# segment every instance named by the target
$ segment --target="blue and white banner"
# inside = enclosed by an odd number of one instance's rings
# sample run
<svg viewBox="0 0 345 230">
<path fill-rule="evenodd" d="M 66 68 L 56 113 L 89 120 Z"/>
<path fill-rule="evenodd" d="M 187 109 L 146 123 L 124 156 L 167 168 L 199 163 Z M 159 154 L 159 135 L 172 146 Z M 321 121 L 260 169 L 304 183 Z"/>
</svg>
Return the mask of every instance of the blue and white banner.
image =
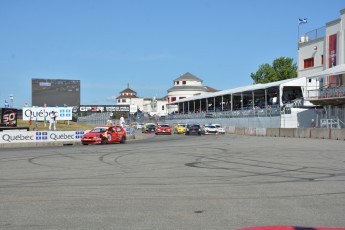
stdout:
<svg viewBox="0 0 345 230">
<path fill-rule="evenodd" d="M 56 120 L 72 120 L 72 111 L 73 107 L 24 107 L 23 110 L 23 120 L 28 120 L 26 121 L 32 120 L 36 120 L 41 121 L 48 120 L 49 122 L 49 119 L 53 111 L 57 114 Z"/>
<path fill-rule="evenodd" d="M 6 131 L 0 132 L 0 144 L 22 143 L 37 142 L 62 142 L 60 141 L 69 142 L 80 142 L 82 137 L 87 131 Z"/>
</svg>

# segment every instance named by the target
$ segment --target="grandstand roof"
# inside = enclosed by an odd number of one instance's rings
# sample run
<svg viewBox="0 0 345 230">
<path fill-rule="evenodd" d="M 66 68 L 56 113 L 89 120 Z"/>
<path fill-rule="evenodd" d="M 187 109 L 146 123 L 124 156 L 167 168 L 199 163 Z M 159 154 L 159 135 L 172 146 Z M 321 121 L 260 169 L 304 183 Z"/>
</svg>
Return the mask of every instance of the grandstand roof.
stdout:
<svg viewBox="0 0 345 230">
<path fill-rule="evenodd" d="M 245 86 L 232 89 L 225 90 L 204 94 L 199 95 L 191 97 L 190 97 L 169 103 L 170 104 L 174 104 L 182 102 L 192 101 L 195 100 L 221 96 L 226 95 L 239 93 L 243 92 L 268 89 L 273 87 L 288 86 L 305 86 L 306 82 L 306 77 L 301 77 L 303 78 L 296 78 L 278 81 L 264 84 L 258 84 Z"/>
</svg>

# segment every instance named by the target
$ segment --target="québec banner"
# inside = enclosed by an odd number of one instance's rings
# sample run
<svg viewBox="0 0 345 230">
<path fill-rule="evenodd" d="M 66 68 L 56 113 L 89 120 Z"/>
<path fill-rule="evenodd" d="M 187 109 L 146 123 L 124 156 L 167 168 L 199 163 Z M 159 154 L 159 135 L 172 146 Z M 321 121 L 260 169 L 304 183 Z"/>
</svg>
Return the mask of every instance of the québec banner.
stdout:
<svg viewBox="0 0 345 230">
<path fill-rule="evenodd" d="M 79 142 L 86 131 L 11 131 L 9 132 L 0 132 L 0 144 L 10 144 L 19 143 L 40 142 L 59 142 L 63 141 L 68 142 Z"/>
<path fill-rule="evenodd" d="M 49 119 L 53 111 L 57 114 L 56 120 L 72 120 L 72 111 L 73 107 L 24 107 L 23 110 L 23 120 L 25 120 L 29 121 L 30 119 L 34 121 L 36 120 L 36 116 L 38 121 L 43 121 L 45 120 L 49 122 Z"/>
</svg>

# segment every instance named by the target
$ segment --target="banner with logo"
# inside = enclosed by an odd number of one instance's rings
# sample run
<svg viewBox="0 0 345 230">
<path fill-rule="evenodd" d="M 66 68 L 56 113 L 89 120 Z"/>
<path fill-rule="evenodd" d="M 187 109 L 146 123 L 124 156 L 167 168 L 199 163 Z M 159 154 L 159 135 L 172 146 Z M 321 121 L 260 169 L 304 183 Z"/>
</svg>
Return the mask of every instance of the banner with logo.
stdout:
<svg viewBox="0 0 345 230">
<path fill-rule="evenodd" d="M 1 111 L 1 119 L 0 126 L 15 127 L 17 127 L 17 109 L 7 108 L 2 108 Z"/>
<path fill-rule="evenodd" d="M 80 105 L 77 111 L 78 112 L 94 112 L 92 113 L 101 112 L 129 112 L 130 110 L 130 109 L 129 105 Z"/>
<path fill-rule="evenodd" d="M 53 111 L 57 114 L 56 120 L 72 120 L 72 111 L 73 107 L 24 107 L 23 110 L 23 120 L 31 121 L 36 121 L 36 117 L 38 121 L 45 121 L 45 120 L 49 121 L 50 115 L 51 117 Z"/>
<path fill-rule="evenodd" d="M 329 66 L 327 67 L 331 68 L 335 66 L 336 66 L 336 60 L 337 52 L 336 54 L 337 44 L 337 34 L 334 34 L 329 36 Z"/>
<path fill-rule="evenodd" d="M 6 131 L 2 131 L 4 132 L 0 132 L 0 143 L 6 144 L 36 142 L 62 142 L 60 141 L 69 142 L 79 142 L 86 131 Z"/>
</svg>

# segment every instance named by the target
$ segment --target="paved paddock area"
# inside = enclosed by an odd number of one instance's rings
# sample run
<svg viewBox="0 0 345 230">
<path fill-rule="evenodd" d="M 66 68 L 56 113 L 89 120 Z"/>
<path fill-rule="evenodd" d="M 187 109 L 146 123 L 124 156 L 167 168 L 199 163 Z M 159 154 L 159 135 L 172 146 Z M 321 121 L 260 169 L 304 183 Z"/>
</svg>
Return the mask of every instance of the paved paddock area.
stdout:
<svg viewBox="0 0 345 230">
<path fill-rule="evenodd" d="M 182 135 L 156 136 L 152 134 L 126 144 L 116 144 L 96 146 L 76 146 L 0 149 L 0 229 L 148 229 L 186 229 L 190 230 L 211 229 L 235 229 L 255 226 L 282 225 L 310 227 L 345 227 L 345 141 L 308 139 L 260 137 L 228 135 L 206 136 L 186 136 Z"/>
</svg>

